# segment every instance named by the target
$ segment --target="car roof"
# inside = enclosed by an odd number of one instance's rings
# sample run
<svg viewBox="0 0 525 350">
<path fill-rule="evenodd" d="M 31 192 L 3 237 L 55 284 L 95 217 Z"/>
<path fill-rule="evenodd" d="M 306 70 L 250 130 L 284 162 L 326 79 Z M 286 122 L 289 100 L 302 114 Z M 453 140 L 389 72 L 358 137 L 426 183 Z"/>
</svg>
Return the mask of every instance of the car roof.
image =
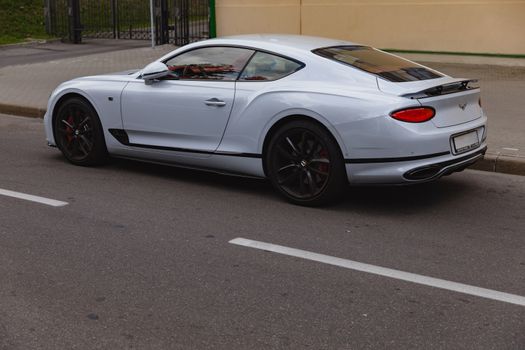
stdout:
<svg viewBox="0 0 525 350">
<path fill-rule="evenodd" d="M 347 45 L 360 45 L 353 42 L 341 40 L 310 36 L 281 34 L 250 34 L 244 35 L 227 36 L 208 40 L 197 43 L 203 45 L 223 45 L 246 46 L 278 52 L 285 54 L 289 52 L 306 51 L 310 52 L 315 49 L 325 47 Z"/>
</svg>

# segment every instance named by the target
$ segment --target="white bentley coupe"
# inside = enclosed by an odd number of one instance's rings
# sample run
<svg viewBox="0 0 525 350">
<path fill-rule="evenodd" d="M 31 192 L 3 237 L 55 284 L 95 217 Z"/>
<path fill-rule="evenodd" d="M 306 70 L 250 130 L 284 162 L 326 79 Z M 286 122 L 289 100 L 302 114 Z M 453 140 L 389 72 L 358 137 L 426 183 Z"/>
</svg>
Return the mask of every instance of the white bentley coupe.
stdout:
<svg viewBox="0 0 525 350">
<path fill-rule="evenodd" d="M 426 182 L 465 168 L 484 156 L 486 148 L 486 117 L 481 107 L 480 91 L 473 80 L 453 78 L 429 68 L 368 46 L 340 40 L 290 35 L 246 35 L 201 41 L 177 49 L 140 70 L 115 74 L 79 78 L 61 84 L 51 95 L 45 117 L 45 128 L 49 145 L 57 146 L 69 162 L 78 165 L 93 165 L 103 163 L 110 157 L 121 157 L 231 174 L 268 178 L 279 193 L 293 203 L 305 205 L 319 205 L 337 199 L 347 184 L 393 184 Z"/>
</svg>

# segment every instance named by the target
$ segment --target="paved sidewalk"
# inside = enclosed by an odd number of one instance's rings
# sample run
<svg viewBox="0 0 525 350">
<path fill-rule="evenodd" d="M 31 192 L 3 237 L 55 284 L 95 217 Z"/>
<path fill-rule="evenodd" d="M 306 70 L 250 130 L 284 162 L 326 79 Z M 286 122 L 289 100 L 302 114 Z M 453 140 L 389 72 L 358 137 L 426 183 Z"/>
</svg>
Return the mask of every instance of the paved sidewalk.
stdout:
<svg viewBox="0 0 525 350">
<path fill-rule="evenodd" d="M 476 164 L 477 169 L 525 175 L 525 59 L 506 59 L 436 55 L 405 55 L 405 56 L 456 77 L 479 78 L 482 89 L 482 100 L 483 106 L 489 117 L 488 152 L 484 161 Z M 81 48 L 72 45 L 72 52 L 67 53 L 78 57 L 57 58 L 53 57 L 45 62 L 19 58 L 22 64 L 13 64 L 13 54 L 9 58 L 9 66 L 2 65 L 2 59 L 10 55 L 0 48 L 0 113 L 36 117 L 42 117 L 45 111 L 48 98 L 53 89 L 62 82 L 80 76 L 100 74 L 144 67 L 148 63 L 174 49 L 174 45 L 166 45 L 153 48 L 149 47 L 131 48 L 109 51 L 96 45 L 92 48 L 87 47 Z M 29 56 L 40 48 L 26 48 Z M 23 54 L 25 48 L 18 48 L 18 55 Z"/>
<path fill-rule="evenodd" d="M 147 47 L 98 53 L 76 57 L 49 60 L 44 62 L 5 66 L 0 69 L 0 112 L 17 115 L 38 117 L 42 117 L 47 105 L 47 101 L 51 93 L 60 83 L 76 77 L 108 73 L 143 67 L 148 63 L 174 49 L 174 45 L 164 45 L 153 48 Z"/>
<path fill-rule="evenodd" d="M 91 39 L 89 40 L 84 40 L 82 44 L 76 45 L 68 43 L 64 43 L 58 40 L 7 45 L 0 46 L 0 68 L 6 66 L 35 63 L 59 59 L 68 58 L 107 52 L 131 49 L 151 47 L 151 42 L 143 40 L 125 40 L 103 39 Z"/>
</svg>

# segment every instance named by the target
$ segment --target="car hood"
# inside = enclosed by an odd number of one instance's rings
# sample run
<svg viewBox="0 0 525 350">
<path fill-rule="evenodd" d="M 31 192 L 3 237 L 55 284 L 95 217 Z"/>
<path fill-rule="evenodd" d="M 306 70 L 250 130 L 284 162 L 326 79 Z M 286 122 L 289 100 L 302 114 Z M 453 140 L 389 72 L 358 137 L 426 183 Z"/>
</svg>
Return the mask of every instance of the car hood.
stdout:
<svg viewBox="0 0 525 350">
<path fill-rule="evenodd" d="M 127 70 L 119 72 L 104 74 L 105 75 L 118 75 L 116 76 L 123 75 L 134 75 L 134 74 L 139 72 L 141 70 L 139 69 L 129 69 L 131 70 Z"/>
<path fill-rule="evenodd" d="M 73 79 L 72 81 L 83 81 L 87 80 L 92 81 L 126 81 L 131 79 L 135 79 L 140 71 L 139 69 L 134 69 L 118 72 L 104 74 L 91 76 L 86 76 Z"/>
</svg>

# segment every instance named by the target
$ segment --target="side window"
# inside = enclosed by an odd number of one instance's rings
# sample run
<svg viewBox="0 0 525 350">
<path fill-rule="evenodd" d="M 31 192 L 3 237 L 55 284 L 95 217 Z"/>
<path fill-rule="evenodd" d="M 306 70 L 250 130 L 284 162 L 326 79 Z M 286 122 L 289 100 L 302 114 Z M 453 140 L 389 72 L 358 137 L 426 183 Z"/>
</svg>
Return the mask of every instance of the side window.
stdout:
<svg viewBox="0 0 525 350">
<path fill-rule="evenodd" d="M 221 80 L 236 80 L 240 72 L 253 53 L 253 50 L 230 47 L 206 47 L 186 52 L 172 58 L 165 62 L 172 74 L 174 79 Z"/>
<path fill-rule="evenodd" d="M 288 75 L 302 68 L 302 65 L 294 61 L 278 56 L 262 52 L 257 52 L 250 61 L 242 73 L 240 79 L 245 81 L 268 80 L 276 80 Z"/>
</svg>

